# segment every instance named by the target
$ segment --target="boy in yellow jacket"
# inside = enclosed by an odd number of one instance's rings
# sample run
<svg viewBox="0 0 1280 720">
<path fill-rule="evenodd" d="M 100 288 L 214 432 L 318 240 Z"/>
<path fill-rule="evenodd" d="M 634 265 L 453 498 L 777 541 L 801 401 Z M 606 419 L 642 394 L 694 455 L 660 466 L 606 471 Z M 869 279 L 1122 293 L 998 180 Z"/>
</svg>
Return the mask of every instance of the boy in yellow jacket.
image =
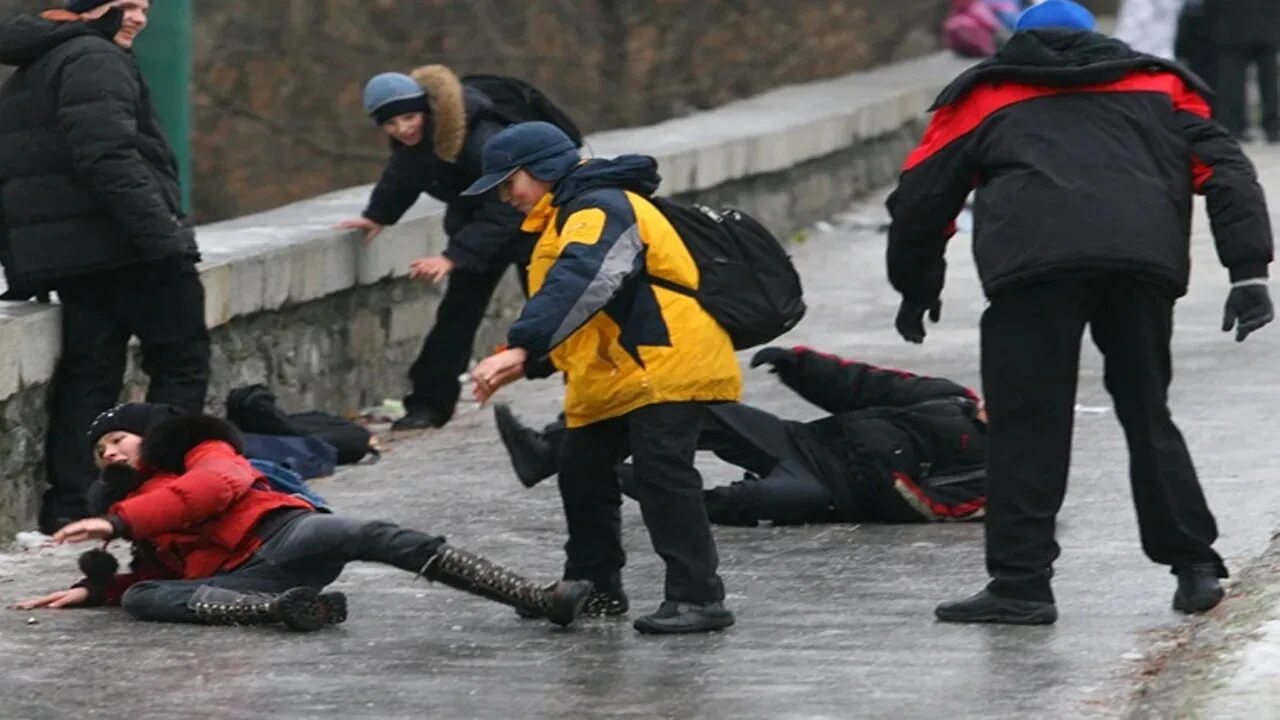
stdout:
<svg viewBox="0 0 1280 720">
<path fill-rule="evenodd" d="M 621 498 L 615 468 L 619 460 L 632 456 L 642 514 L 654 547 L 666 564 L 665 600 L 658 609 L 633 624 L 642 633 L 704 632 L 729 627 L 735 618 L 723 605 L 724 589 L 717 572 L 718 557 L 703 503 L 702 479 L 692 463 L 708 403 L 739 400 L 742 379 L 729 336 L 691 296 L 662 287 L 666 283 L 697 290 L 699 271 L 679 234 L 648 199 L 660 183 L 654 158 L 634 155 L 583 162 L 569 137 L 553 125 L 534 121 L 510 127 L 487 141 L 483 153 L 484 176 L 465 192 L 478 194 L 499 186 L 503 199 L 527 215 L 522 229 L 541 234 L 529 265 L 530 300 L 509 332 L 507 349 L 482 361 L 473 373 L 478 400 L 487 401 L 498 388 L 522 376 L 544 377 L 560 370 L 566 378 L 565 416 L 568 428 L 560 458 L 560 488 L 568 527 L 565 578 L 593 580 L 597 591 L 587 610 L 621 616 L 629 606 L 622 589 Z"/>
</svg>

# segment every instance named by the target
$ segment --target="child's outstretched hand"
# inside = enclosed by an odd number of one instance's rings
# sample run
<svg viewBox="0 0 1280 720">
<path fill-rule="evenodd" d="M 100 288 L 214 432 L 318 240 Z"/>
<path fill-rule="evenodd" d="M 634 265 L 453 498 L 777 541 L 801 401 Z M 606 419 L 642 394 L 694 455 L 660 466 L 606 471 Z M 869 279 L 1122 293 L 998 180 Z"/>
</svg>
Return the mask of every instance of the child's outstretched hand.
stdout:
<svg viewBox="0 0 1280 720">
<path fill-rule="evenodd" d="M 109 540 L 114 537 L 115 529 L 109 521 L 103 518 L 87 518 L 68 524 L 56 532 L 53 537 L 53 542 L 57 544 L 83 542 L 93 540 Z"/>
<path fill-rule="evenodd" d="M 15 610 L 29 610 L 39 608 L 46 608 L 55 609 L 82 606 L 89 598 L 89 589 L 82 587 L 76 587 L 70 589 L 57 591 L 38 598 L 33 598 L 15 603 L 10 607 Z"/>
</svg>

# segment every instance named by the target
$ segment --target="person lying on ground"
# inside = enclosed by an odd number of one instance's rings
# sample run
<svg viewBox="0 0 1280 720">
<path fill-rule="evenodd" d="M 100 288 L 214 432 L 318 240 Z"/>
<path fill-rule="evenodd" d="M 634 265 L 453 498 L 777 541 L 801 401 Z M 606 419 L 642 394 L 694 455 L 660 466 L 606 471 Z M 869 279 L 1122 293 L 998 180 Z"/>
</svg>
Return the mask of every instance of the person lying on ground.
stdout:
<svg viewBox="0 0 1280 720">
<path fill-rule="evenodd" d="M 698 446 L 747 471 L 742 481 L 703 491 L 710 521 L 723 525 L 755 526 L 763 519 L 777 525 L 828 522 L 919 522 L 981 519 L 985 506 L 985 416 L 977 394 L 951 381 L 850 361 L 802 347 L 769 347 L 756 352 L 751 367 L 768 365 L 784 384 L 830 415 L 810 422 L 791 421 L 742 403 L 714 403 L 700 433 Z M 558 419 L 539 432 L 521 425 L 507 406 L 496 405 L 494 416 L 520 482 L 530 487 L 556 473 L 563 422 Z M 635 490 L 624 481 L 623 490 L 634 496 Z"/>
<path fill-rule="evenodd" d="M 71 588 L 14 604 L 20 610 L 118 604 L 133 618 L 150 621 L 213 624 L 283 624 L 294 630 L 309 631 L 346 621 L 348 601 L 342 592 L 324 591 L 352 560 L 387 564 L 564 626 L 570 624 L 583 612 L 592 590 L 589 581 L 564 581 L 542 587 L 481 557 L 446 543 L 445 538 L 380 521 L 364 521 L 318 511 L 302 497 L 274 492 L 240 452 L 241 441 L 235 428 L 219 418 L 185 414 L 169 406 L 130 402 L 101 414 L 91 427 L 90 438 L 102 474 L 90 490 L 91 517 L 67 525 L 54 535 L 55 543 L 133 541 L 132 572 L 117 575 L 117 560 L 102 548 L 80 556 L 85 577 Z"/>
</svg>

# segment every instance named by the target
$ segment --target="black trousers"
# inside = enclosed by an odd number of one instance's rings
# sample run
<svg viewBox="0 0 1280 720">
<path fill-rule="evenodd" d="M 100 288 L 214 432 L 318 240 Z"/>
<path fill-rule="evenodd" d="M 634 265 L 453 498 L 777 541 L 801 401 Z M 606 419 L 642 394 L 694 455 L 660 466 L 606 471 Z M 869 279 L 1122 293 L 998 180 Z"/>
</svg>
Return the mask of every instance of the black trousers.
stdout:
<svg viewBox="0 0 1280 720">
<path fill-rule="evenodd" d="M 765 411 L 739 403 L 723 403 L 709 407 L 699 440 L 699 449 L 711 451 L 723 460 L 748 471 L 743 480 L 705 491 L 704 500 L 710 522 L 723 525 L 754 526 L 762 519 L 778 525 L 830 522 L 837 520 L 832 506 L 835 496 L 816 474 L 797 447 L 790 431 L 791 423 Z"/>
<path fill-rule="evenodd" d="M 370 561 L 388 564 L 410 572 L 419 573 L 446 539 L 383 522 L 369 522 L 329 514 L 309 513 L 292 520 L 273 534 L 245 564 L 231 571 L 200 579 L 147 581 L 135 584 L 126 591 L 121 602 L 123 609 L 135 619 L 166 622 L 193 622 L 198 620 L 190 605 L 202 601 L 218 602 L 232 600 L 241 593 L 259 593 L 276 594 L 294 587 L 304 586 L 320 589 L 335 581 L 349 561 Z"/>
<path fill-rule="evenodd" d="M 693 464 L 700 430 L 708 407 L 701 403 L 670 403 L 643 407 L 623 416 L 566 431 L 560 457 L 559 486 L 568 527 L 565 579 L 591 579 L 599 590 L 620 589 L 625 556 L 621 535 L 621 498 L 616 465 L 630 455 L 633 459 L 637 499 L 654 548 L 666 565 L 665 598 L 699 605 L 724 599 L 723 585 L 717 574 L 718 557 L 703 501 L 702 478 Z"/>
<path fill-rule="evenodd" d="M 1248 128 L 1246 81 L 1248 65 L 1256 65 L 1259 85 L 1263 128 L 1270 139 L 1280 133 L 1280 80 L 1277 69 L 1277 45 L 1229 45 L 1217 47 L 1216 69 L 1217 75 L 1217 115 L 1224 128 L 1239 136 Z"/>
<path fill-rule="evenodd" d="M 142 344 L 142 368 L 149 378 L 147 402 L 168 403 L 196 413 L 203 409 L 210 375 L 210 337 L 205 324 L 204 290 L 194 267 L 186 260 L 154 263 L 82 279 L 57 288 L 63 311 L 62 348 L 49 393 L 50 424 L 46 438 L 47 471 L 50 488 L 45 494 L 41 511 L 41 527 L 46 533 L 86 514 L 85 493 L 96 474 L 86 433 L 94 419 L 121 399 L 129 338 L 136 335 Z"/>
<path fill-rule="evenodd" d="M 986 552 L 991 592 L 1004 597 L 1051 601 L 1050 576 L 1060 548 L 1055 540 L 1055 519 L 1064 499 L 1070 455 L 1081 343 L 1086 325 L 1104 357 L 1104 383 L 1128 442 L 1131 487 L 1139 521 L 1143 549 L 1153 561 L 1176 568 L 1193 563 L 1213 563 L 1224 578 L 1227 570 L 1211 546 L 1218 535 L 1215 520 L 1207 506 L 1183 438 L 1171 419 L 1166 394 L 1172 375 L 1170 353 L 1174 297 L 1164 289 L 1129 273 L 1046 281 L 993 295 L 981 322 L 981 368 L 989 421 L 986 530 Z"/>
<path fill-rule="evenodd" d="M 461 393 L 460 375 L 467 370 L 473 353 L 476 335 L 494 293 L 510 263 L 496 263 L 484 272 L 457 268 L 450 274 L 444 294 L 437 311 L 436 322 L 425 338 L 418 356 L 408 372 L 412 390 L 403 400 L 407 412 L 430 412 L 445 422 L 452 417 Z M 526 271 L 524 266 L 516 264 L 521 283 L 527 289 Z"/>
</svg>

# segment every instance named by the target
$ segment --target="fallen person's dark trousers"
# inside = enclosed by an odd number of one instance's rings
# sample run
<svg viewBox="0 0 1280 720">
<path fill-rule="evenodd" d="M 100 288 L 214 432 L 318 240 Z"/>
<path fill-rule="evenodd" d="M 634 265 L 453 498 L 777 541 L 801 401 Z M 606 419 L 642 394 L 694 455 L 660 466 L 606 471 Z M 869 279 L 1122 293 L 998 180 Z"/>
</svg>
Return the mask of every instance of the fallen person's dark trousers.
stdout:
<svg viewBox="0 0 1280 720">
<path fill-rule="evenodd" d="M 320 589 L 335 581 L 349 561 L 367 561 L 388 564 L 410 572 L 419 573 L 446 539 L 379 521 L 366 521 L 328 514 L 308 513 L 291 520 L 266 540 L 247 562 L 231 571 L 200 579 L 146 581 L 135 584 L 124 594 L 121 604 L 126 612 L 136 619 L 166 622 L 195 622 L 196 616 L 190 605 L 193 597 L 202 586 L 242 592 L 279 593 L 294 587 L 304 586 Z"/>
</svg>

